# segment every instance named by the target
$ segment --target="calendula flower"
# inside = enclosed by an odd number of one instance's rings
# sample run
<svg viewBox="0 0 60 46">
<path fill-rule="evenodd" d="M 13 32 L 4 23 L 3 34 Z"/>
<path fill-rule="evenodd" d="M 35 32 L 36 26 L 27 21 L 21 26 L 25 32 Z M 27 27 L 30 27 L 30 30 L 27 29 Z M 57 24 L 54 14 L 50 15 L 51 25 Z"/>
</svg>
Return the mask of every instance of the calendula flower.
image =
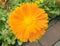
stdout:
<svg viewBox="0 0 60 46">
<path fill-rule="evenodd" d="M 48 17 L 47 13 L 45 13 L 44 9 L 38 7 L 38 5 L 34 3 L 24 3 L 26 4 L 21 4 L 21 6 L 16 8 L 14 11 L 12 11 L 9 17 L 9 24 L 10 28 L 12 31 L 12 32 L 16 37 L 18 39 L 22 42 L 27 42 L 28 41 L 33 42 L 39 39 L 45 34 L 46 30 L 48 27 Z"/>
<path fill-rule="evenodd" d="M 60 0 L 56 0 L 59 2 L 60 2 Z"/>
<path fill-rule="evenodd" d="M 44 0 L 39 0 L 41 4 L 42 2 L 43 4 Z"/>
<path fill-rule="evenodd" d="M 44 0 L 35 0 L 35 3 L 39 4 L 44 2 Z"/>
</svg>

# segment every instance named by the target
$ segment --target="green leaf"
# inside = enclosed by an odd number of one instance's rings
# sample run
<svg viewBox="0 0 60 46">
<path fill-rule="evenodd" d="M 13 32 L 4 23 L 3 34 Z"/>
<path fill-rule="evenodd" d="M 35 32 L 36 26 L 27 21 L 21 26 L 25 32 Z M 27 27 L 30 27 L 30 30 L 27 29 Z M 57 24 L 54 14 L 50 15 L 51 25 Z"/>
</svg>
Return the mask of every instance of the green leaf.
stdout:
<svg viewBox="0 0 60 46">
<path fill-rule="evenodd" d="M 9 46 L 6 41 L 4 42 L 3 42 L 1 46 Z"/>
<path fill-rule="evenodd" d="M 18 45 L 22 45 L 22 41 L 21 43 L 18 39 Z"/>
</svg>

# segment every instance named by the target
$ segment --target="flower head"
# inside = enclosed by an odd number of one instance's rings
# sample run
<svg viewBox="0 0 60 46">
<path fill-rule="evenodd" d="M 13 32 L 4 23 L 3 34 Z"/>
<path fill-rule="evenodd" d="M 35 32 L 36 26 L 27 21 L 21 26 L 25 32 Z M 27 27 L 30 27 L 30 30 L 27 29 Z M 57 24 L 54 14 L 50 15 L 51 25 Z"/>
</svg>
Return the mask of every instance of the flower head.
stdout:
<svg viewBox="0 0 60 46">
<path fill-rule="evenodd" d="M 35 0 L 35 3 L 39 4 L 44 2 L 44 0 Z"/>
<path fill-rule="evenodd" d="M 28 41 L 33 42 L 39 39 L 45 34 L 46 30 L 48 27 L 48 17 L 47 13 L 45 13 L 44 9 L 38 7 L 38 5 L 34 3 L 24 3 L 26 4 L 21 4 L 21 6 L 16 8 L 14 11 L 12 11 L 9 17 L 9 23 L 10 29 L 11 29 L 13 34 L 15 34 L 16 38 L 23 42 L 27 42 Z"/>
</svg>

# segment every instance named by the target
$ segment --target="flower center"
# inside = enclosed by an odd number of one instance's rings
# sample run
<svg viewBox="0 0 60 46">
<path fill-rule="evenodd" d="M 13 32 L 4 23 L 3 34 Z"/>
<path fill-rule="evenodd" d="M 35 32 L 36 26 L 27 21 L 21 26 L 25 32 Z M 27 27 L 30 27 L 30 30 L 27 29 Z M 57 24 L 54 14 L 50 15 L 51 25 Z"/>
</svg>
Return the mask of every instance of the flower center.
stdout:
<svg viewBox="0 0 60 46">
<path fill-rule="evenodd" d="M 28 26 L 32 24 L 34 19 L 32 18 L 34 17 L 25 17 L 24 19 L 24 23 Z"/>
</svg>

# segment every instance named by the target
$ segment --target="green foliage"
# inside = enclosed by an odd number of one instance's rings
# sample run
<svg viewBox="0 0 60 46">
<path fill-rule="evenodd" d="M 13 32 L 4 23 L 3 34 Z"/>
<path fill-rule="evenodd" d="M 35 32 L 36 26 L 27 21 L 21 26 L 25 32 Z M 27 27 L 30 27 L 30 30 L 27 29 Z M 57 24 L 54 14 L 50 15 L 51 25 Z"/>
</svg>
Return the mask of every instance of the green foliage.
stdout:
<svg viewBox="0 0 60 46">
<path fill-rule="evenodd" d="M 49 16 L 50 20 L 53 20 L 51 19 L 55 18 L 60 15 L 60 7 L 58 7 L 58 5 L 60 2 L 57 2 L 57 0 L 44 0 L 44 3 L 40 4 L 39 7 L 43 7 L 41 8 L 45 9 Z"/>
<path fill-rule="evenodd" d="M 18 44 L 19 46 L 22 45 L 22 44 L 23 43 L 18 40 L 16 41 L 16 38 L 11 32 L 8 25 L 8 19 L 10 12 L 6 12 L 8 11 L 4 8 L 4 4 L 3 4 L 1 9 L 0 7 L 0 46 L 14 46 L 17 41 Z M 17 1 L 11 0 L 9 3 L 9 5 L 10 11 L 14 10 L 14 8 L 20 5 L 20 1 L 19 0 Z M 14 2 L 14 3 L 13 4 L 13 2 Z"/>
<path fill-rule="evenodd" d="M 7 21 L 9 13 L 8 15 L 7 13 L 5 14 L 4 15 L 5 12 L 3 12 L 4 13 L 0 15 L 1 16 L 0 21 L 0 46 L 11 46 L 15 44 L 16 40 L 16 38 L 11 32 L 8 25 L 8 21 Z M 17 43 L 20 45 L 23 43 L 21 42 Z M 3 11 L 5 10 L 1 10 Z M 1 14 L 2 13 L 2 11 L 1 13 L 0 11 Z M 3 17 L 4 17 L 4 18 L 3 19 Z M 17 42 L 18 42 L 18 41 L 17 40 Z"/>
</svg>

